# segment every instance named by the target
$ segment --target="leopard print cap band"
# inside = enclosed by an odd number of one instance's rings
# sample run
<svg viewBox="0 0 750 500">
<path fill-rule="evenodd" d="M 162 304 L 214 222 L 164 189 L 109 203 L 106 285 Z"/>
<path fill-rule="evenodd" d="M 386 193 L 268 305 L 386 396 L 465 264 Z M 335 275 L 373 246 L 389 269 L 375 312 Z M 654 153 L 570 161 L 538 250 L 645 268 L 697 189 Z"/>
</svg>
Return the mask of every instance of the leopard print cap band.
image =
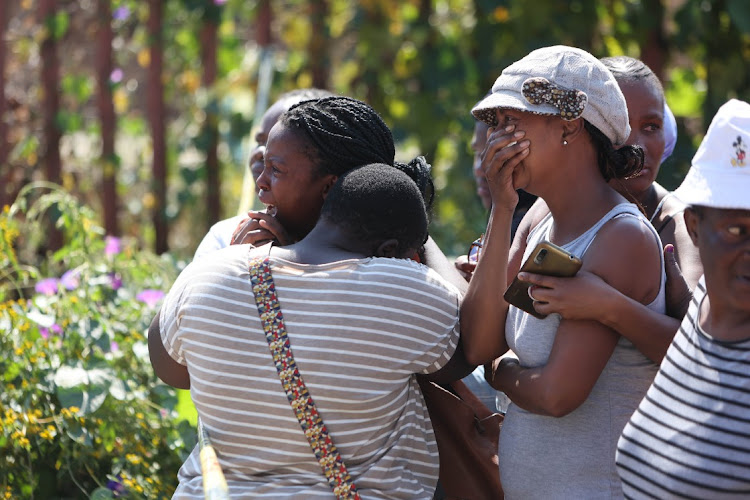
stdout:
<svg viewBox="0 0 750 500">
<path fill-rule="evenodd" d="M 532 104 L 538 105 L 543 104 L 549 104 L 554 106 L 560 110 L 560 116 L 565 120 L 574 120 L 581 116 L 586 106 L 588 99 L 586 93 L 576 90 L 565 89 L 556 85 L 545 78 L 541 77 L 533 77 L 524 81 L 522 88 L 522 95 Z"/>
</svg>

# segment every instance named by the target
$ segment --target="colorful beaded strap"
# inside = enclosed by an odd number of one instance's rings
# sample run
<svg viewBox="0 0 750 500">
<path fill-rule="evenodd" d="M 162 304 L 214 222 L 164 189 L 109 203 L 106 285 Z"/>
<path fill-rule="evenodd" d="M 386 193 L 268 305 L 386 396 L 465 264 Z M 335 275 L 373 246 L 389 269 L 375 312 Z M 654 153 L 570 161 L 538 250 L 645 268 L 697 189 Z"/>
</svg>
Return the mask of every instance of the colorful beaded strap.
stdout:
<svg viewBox="0 0 750 500">
<path fill-rule="evenodd" d="M 342 458 L 333 442 L 297 367 L 286 331 L 268 259 L 255 258 L 250 264 L 250 278 L 259 315 L 263 324 L 265 334 L 278 374 L 291 406 L 310 445 L 336 497 L 340 499 L 360 499 Z"/>
</svg>

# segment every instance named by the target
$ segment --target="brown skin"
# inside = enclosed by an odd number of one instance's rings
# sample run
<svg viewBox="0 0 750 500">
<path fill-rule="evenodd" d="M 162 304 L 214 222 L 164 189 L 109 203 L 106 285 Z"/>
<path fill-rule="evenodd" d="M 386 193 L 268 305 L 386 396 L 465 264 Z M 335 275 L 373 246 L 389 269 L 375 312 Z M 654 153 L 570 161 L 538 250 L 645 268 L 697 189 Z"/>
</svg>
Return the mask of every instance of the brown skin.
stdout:
<svg viewBox="0 0 750 500">
<path fill-rule="evenodd" d="M 701 305 L 699 322 L 702 329 L 718 340 L 731 342 L 744 341 L 750 338 L 750 332 L 748 328 L 750 324 L 750 210 L 722 209 L 701 207 L 697 210 L 688 209 L 685 213 L 685 220 L 692 240 L 698 248 L 704 267 L 707 296 Z"/>
<path fill-rule="evenodd" d="M 492 201 L 482 165 L 482 153 L 486 145 L 489 126 L 482 121 L 476 121 L 470 146 L 474 154 L 472 170 L 476 185 L 476 191 L 485 209 L 489 211 Z"/>
<path fill-rule="evenodd" d="M 274 240 L 283 245 L 297 241 L 305 236 L 314 226 L 317 220 L 327 193 L 338 177 L 332 174 L 321 174 L 315 159 L 310 156 L 312 147 L 301 133 L 278 123 L 272 127 L 266 147 L 264 168 L 256 183 L 258 190 L 258 199 L 270 208 L 265 212 L 249 212 L 250 218 L 245 220 L 235 232 L 231 243 L 251 243 L 256 245 L 269 240 Z"/>
<path fill-rule="evenodd" d="M 505 324 L 508 306 L 501 295 L 519 270 L 528 232 L 539 215 L 538 208 L 530 210 L 518 230 L 509 255 L 507 251 L 513 212 L 518 200 L 516 189 L 522 188 L 543 198 L 555 220 L 550 236 L 553 243 L 564 244 L 581 234 L 613 207 L 626 200 L 604 181 L 597 167 L 596 152 L 581 119 L 567 122 L 559 118 L 505 110 L 496 110 L 499 127 L 491 130 L 483 157 L 483 164 L 493 202 L 483 253 L 461 308 L 462 333 L 466 355 L 470 363 L 485 363 L 506 353 Z M 535 413 L 562 417 L 585 402 L 619 340 L 616 333 L 599 322 L 563 319 L 558 329 L 547 365 L 533 368 L 522 367 L 514 360 L 495 362 L 495 371 L 488 376 L 493 387 L 506 393 L 516 405 Z M 651 302 L 658 291 L 659 250 L 653 237 L 640 223 L 629 218 L 611 220 L 603 227 L 587 252 L 583 269 L 598 276 L 626 295 L 641 303 Z M 639 261 L 638 268 L 626 264 Z"/>
<path fill-rule="evenodd" d="M 254 137 L 256 144 L 251 151 L 248 161 L 248 166 L 255 182 L 262 173 L 264 166 L 264 157 L 266 145 L 271 128 L 275 125 L 282 114 L 291 106 L 294 101 L 279 101 L 275 103 L 266 111 L 262 117 L 260 125 Z M 258 188 L 256 183 L 256 193 Z"/>
</svg>

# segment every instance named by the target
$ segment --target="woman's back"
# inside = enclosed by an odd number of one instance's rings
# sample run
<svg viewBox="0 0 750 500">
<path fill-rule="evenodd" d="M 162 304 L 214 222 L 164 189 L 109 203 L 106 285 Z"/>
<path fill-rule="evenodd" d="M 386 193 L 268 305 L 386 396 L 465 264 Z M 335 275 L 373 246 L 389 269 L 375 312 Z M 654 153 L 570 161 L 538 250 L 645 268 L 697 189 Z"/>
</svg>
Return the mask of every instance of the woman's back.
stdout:
<svg viewBox="0 0 750 500">
<path fill-rule="evenodd" d="M 292 349 L 303 378 L 360 492 L 370 498 L 432 498 L 438 473 L 437 450 L 427 412 L 413 373 L 435 371 L 449 360 L 457 343 L 458 294 L 433 272 L 416 263 L 398 259 L 368 258 L 318 265 L 298 264 L 271 257 L 271 267 Z M 280 383 L 255 306 L 247 268 L 249 257 L 267 255 L 268 247 L 249 250 L 246 245 L 221 250 L 208 262 L 199 262 L 176 283 L 162 311 L 162 332 L 175 357 L 184 357 L 190 370 L 191 395 L 218 455 L 234 497 L 330 498 L 331 490 L 292 411 Z M 203 498 L 197 449 L 180 471 L 180 485 L 175 498 Z"/>
</svg>

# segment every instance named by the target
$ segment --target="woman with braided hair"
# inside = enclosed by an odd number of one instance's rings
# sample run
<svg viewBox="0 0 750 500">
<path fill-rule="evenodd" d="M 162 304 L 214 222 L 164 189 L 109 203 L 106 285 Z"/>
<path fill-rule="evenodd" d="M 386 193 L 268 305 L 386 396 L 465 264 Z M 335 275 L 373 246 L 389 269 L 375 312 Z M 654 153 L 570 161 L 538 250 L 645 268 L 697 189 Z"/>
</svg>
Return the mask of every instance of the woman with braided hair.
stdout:
<svg viewBox="0 0 750 500">
<path fill-rule="evenodd" d="M 372 163 L 391 165 L 408 174 L 421 190 L 429 211 L 434 194 L 434 188 L 430 174 L 430 166 L 421 155 L 406 164 L 395 162 L 395 147 L 391 131 L 376 111 L 364 102 L 344 96 L 333 96 L 298 103 L 283 114 L 270 133 L 265 155 L 265 167 L 256 182 L 260 201 L 268 207 L 263 211 L 249 211 L 247 219 L 240 224 L 233 235 L 232 244 L 245 243 L 257 245 L 270 241 L 283 246 L 300 240 L 315 226 L 327 193 L 338 177 L 355 167 Z M 462 291 L 466 289 L 466 283 L 429 236 L 419 254 L 419 260 L 435 270 Z"/>
</svg>

